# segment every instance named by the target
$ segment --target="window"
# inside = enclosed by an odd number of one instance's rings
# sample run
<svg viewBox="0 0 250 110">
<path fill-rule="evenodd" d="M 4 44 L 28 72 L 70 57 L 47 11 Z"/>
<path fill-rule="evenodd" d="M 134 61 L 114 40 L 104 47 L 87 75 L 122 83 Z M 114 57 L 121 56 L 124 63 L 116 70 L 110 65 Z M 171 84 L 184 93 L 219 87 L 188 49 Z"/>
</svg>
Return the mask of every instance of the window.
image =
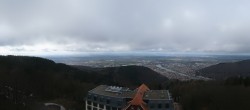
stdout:
<svg viewBox="0 0 250 110">
<path fill-rule="evenodd" d="M 125 101 L 127 102 L 133 100 L 130 98 L 126 98 Z"/>
<path fill-rule="evenodd" d="M 93 108 L 93 110 L 99 110 L 97 108 Z"/>
<path fill-rule="evenodd" d="M 100 102 L 104 102 L 104 98 L 100 98 Z"/>
<path fill-rule="evenodd" d="M 98 100 L 97 99 L 96 95 L 95 97 L 94 95 L 94 101 Z"/>
<path fill-rule="evenodd" d="M 148 100 L 144 100 L 145 103 L 148 103 L 150 101 Z"/>
<path fill-rule="evenodd" d="M 158 104 L 158 108 L 162 108 L 162 104 Z"/>
<path fill-rule="evenodd" d="M 131 106 L 131 110 L 135 110 L 133 106 Z"/>
<path fill-rule="evenodd" d="M 88 95 L 87 98 L 90 99 L 91 99 L 91 95 Z"/>
<path fill-rule="evenodd" d="M 86 108 L 89 110 L 93 110 L 91 108 L 93 107 L 89 106 Z"/>
<path fill-rule="evenodd" d="M 165 108 L 169 108 L 169 104 L 167 102 L 165 105 Z"/>
<path fill-rule="evenodd" d="M 150 108 L 155 108 L 155 104 L 150 104 Z"/>
<path fill-rule="evenodd" d="M 120 106 L 122 105 L 122 102 L 121 101 L 117 101 L 117 105 Z"/>
<path fill-rule="evenodd" d="M 87 101 L 87 104 L 90 105 L 91 105 L 91 101 Z"/>
<path fill-rule="evenodd" d="M 110 107 L 111 106 L 106 106 L 106 110 L 111 110 Z"/>
<path fill-rule="evenodd" d="M 108 98 L 106 101 L 107 104 L 110 104 L 110 100 Z"/>
<path fill-rule="evenodd" d="M 112 110 L 117 110 L 117 108 L 113 107 L 112 106 Z"/>
<path fill-rule="evenodd" d="M 103 109 L 104 107 L 104 105 L 103 104 L 99 104 L 99 107 Z"/>
<path fill-rule="evenodd" d="M 97 103 L 93 103 L 93 106 L 97 107 Z"/>
</svg>

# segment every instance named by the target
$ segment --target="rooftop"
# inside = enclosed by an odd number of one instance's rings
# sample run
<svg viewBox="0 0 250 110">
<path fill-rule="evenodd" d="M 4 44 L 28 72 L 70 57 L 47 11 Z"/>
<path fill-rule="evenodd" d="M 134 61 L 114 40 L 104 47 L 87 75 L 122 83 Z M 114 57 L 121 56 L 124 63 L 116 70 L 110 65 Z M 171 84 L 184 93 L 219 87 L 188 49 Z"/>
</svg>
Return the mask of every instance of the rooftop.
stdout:
<svg viewBox="0 0 250 110">
<path fill-rule="evenodd" d="M 105 85 L 101 85 L 95 88 L 88 92 L 90 93 L 102 95 L 112 97 L 129 98 L 133 98 L 137 90 L 130 90 L 129 88 L 123 87 L 109 86 Z M 150 90 L 146 92 L 145 93 L 143 97 L 143 99 L 170 99 L 168 90 Z"/>
</svg>

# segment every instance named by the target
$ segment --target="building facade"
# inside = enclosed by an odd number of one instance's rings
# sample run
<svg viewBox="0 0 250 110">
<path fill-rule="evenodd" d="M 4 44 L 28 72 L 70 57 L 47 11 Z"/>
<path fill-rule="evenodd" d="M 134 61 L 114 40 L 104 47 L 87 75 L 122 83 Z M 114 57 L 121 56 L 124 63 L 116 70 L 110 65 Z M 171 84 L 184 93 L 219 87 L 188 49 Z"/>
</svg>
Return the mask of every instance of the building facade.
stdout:
<svg viewBox="0 0 250 110">
<path fill-rule="evenodd" d="M 151 90 L 145 85 L 143 84 L 134 90 L 130 90 L 129 88 L 123 87 L 117 87 L 113 86 L 101 85 L 89 91 L 87 96 L 85 100 L 85 104 L 86 110 L 174 110 L 173 103 L 173 101 L 168 90 Z"/>
</svg>

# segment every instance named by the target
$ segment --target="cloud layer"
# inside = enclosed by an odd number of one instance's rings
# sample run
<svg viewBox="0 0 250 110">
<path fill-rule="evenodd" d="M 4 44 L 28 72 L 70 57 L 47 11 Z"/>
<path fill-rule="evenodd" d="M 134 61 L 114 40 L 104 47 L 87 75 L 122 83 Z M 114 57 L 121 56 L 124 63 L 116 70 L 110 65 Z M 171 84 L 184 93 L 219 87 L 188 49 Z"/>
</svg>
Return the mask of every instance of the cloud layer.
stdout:
<svg viewBox="0 0 250 110">
<path fill-rule="evenodd" d="M 30 53 L 35 54 L 58 53 L 97 52 L 167 52 L 182 52 L 186 53 L 191 52 L 204 53 L 250 53 L 250 13 L 250 1 L 246 0 L 211 0 L 207 1 L 195 0 L 182 0 L 178 1 L 170 0 L 160 0 L 156 1 L 150 0 L 126 0 L 122 1 L 112 0 L 21 0 L 6 0 L 0 2 L 0 48 L 1 54 L 14 54 L 18 53 L 25 54 Z"/>
</svg>

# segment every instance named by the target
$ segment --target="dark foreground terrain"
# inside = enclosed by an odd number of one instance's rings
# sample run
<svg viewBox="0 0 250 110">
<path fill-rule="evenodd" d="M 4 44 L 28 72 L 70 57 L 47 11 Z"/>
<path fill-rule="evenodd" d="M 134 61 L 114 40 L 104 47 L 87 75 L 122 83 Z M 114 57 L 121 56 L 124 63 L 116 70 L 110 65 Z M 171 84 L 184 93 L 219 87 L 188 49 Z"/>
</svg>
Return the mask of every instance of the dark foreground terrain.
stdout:
<svg viewBox="0 0 250 110">
<path fill-rule="evenodd" d="M 168 78 L 164 77 L 148 68 L 140 66 L 127 66 L 121 67 L 99 68 L 92 68 L 88 67 L 84 68 L 80 67 L 74 67 L 63 64 L 58 64 L 50 60 L 36 57 L 10 56 L 0 56 L 0 109 L 9 110 L 23 110 L 34 109 L 38 110 L 42 108 L 43 103 L 50 102 L 58 103 L 63 105 L 67 108 L 75 109 L 79 110 L 84 108 L 83 100 L 87 92 L 98 85 L 102 84 L 124 86 L 133 88 L 143 83 L 147 84 L 151 88 L 156 88 L 160 86 L 163 82 L 168 82 Z"/>
<path fill-rule="evenodd" d="M 43 110 L 43 103 L 55 103 L 63 105 L 66 109 L 81 110 L 85 109 L 83 100 L 87 92 L 88 91 L 98 85 L 103 84 L 122 86 L 133 88 L 143 83 L 147 84 L 152 89 L 170 89 L 171 92 L 174 99 L 182 105 L 184 110 L 248 110 L 250 107 L 250 78 L 244 76 L 230 77 L 223 79 L 205 81 L 195 80 L 186 81 L 170 80 L 167 78 L 148 68 L 140 66 L 125 66 L 119 67 L 97 68 L 78 66 L 69 66 L 64 64 L 56 63 L 50 60 L 36 57 L 12 56 L 0 56 L 0 110 Z"/>
</svg>

